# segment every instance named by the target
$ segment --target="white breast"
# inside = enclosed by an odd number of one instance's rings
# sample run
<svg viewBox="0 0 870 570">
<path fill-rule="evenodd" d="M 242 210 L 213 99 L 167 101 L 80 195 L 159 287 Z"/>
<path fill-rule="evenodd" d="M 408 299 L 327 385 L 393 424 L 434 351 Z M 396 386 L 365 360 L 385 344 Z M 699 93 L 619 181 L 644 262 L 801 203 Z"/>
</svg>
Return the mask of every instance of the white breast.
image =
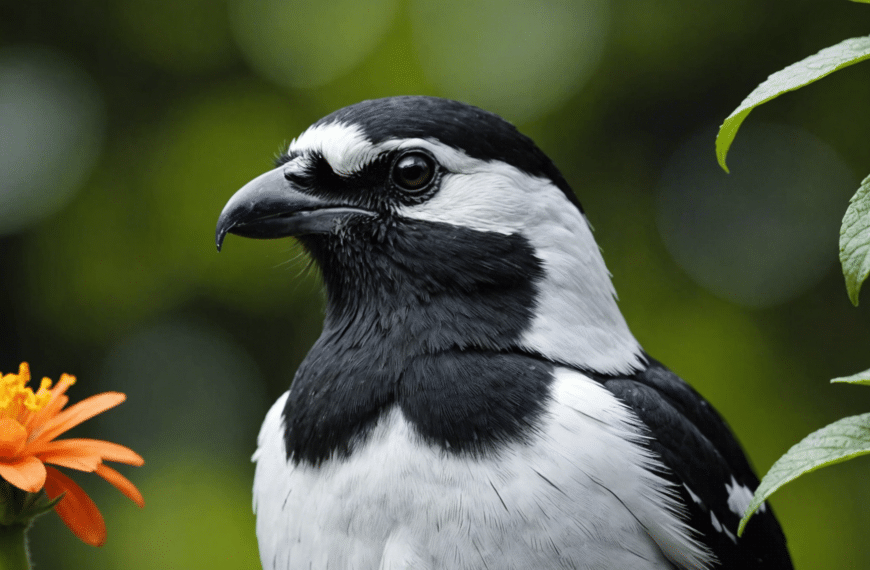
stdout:
<svg viewBox="0 0 870 570">
<path fill-rule="evenodd" d="M 254 489 L 254 504 L 263 569 L 397 569 L 454 570 L 488 568 L 502 570 L 571 568 L 597 570 L 635 569 L 708 568 L 713 557 L 690 536 L 690 532 L 677 516 L 678 508 L 667 483 L 647 469 L 655 460 L 638 443 L 641 438 L 634 415 L 599 384 L 574 371 L 560 368 L 555 375 L 552 403 L 541 428 L 529 444 L 516 444 L 496 455 L 478 459 L 446 453 L 423 442 L 397 409 L 385 416 L 348 460 L 330 460 L 318 469 L 286 462 L 281 414 L 288 394 L 283 395 L 268 413 L 260 435 Z"/>
</svg>

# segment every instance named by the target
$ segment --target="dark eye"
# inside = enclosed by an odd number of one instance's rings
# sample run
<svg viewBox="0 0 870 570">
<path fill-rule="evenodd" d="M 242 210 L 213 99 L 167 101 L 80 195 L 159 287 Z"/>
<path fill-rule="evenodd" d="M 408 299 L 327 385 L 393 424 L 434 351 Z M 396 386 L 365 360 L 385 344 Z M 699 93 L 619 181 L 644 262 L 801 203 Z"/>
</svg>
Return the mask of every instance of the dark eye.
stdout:
<svg viewBox="0 0 870 570">
<path fill-rule="evenodd" d="M 405 190 L 419 192 L 426 189 L 434 177 L 436 171 L 434 160 L 426 153 L 417 151 L 410 152 L 399 157 L 394 164 L 392 174 L 392 178 L 396 185 Z"/>
</svg>

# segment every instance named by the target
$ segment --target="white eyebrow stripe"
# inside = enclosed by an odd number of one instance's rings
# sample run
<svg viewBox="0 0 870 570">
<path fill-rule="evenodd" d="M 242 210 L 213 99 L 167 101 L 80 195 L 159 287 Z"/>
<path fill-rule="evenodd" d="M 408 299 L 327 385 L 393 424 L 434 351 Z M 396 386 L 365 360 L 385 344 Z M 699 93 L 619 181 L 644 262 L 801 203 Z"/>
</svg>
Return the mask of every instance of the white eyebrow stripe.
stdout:
<svg viewBox="0 0 870 570">
<path fill-rule="evenodd" d="M 349 176 L 361 171 L 364 167 L 376 159 L 382 150 L 372 143 L 358 126 L 337 122 L 312 126 L 291 142 L 288 152 L 298 152 L 302 155 L 316 153 L 322 156 L 330 165 L 334 172 L 342 176 Z"/>
<path fill-rule="evenodd" d="M 323 157 L 337 174 L 347 177 L 358 173 L 384 153 L 405 149 L 416 148 L 425 149 L 432 153 L 444 168 L 454 173 L 472 173 L 484 168 L 487 162 L 472 158 L 461 150 L 446 145 L 435 139 L 413 138 L 396 138 L 384 140 L 376 144 L 372 143 L 358 126 L 338 122 L 312 126 L 291 142 L 287 153 L 296 152 L 303 156 L 315 153 Z"/>
<path fill-rule="evenodd" d="M 280 166 L 286 174 L 303 174 L 310 165 L 310 161 L 306 155 L 299 155 Z"/>
</svg>

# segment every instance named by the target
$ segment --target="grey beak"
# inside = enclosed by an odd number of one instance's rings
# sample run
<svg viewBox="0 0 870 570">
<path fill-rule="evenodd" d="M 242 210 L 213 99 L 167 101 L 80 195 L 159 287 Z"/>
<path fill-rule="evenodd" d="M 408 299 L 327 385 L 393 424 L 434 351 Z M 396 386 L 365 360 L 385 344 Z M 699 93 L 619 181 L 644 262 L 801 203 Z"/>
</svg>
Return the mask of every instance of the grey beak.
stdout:
<svg viewBox="0 0 870 570">
<path fill-rule="evenodd" d="M 332 232 L 338 218 L 354 215 L 375 216 L 373 212 L 354 207 L 338 204 L 302 191 L 285 178 L 283 169 L 279 167 L 263 174 L 251 181 L 233 195 L 225 206 L 218 219 L 216 230 L 216 245 L 219 252 L 227 232 L 245 237 L 261 239 L 272 239 L 293 236 Z"/>
</svg>

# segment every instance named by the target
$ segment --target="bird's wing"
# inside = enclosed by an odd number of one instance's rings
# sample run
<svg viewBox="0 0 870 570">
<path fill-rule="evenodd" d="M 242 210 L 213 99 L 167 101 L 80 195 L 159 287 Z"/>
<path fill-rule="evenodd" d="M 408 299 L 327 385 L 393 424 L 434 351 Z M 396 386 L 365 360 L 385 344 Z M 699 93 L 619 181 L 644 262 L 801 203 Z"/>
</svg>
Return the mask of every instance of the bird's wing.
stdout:
<svg viewBox="0 0 870 570">
<path fill-rule="evenodd" d="M 663 476 L 675 483 L 686 507 L 688 523 L 700 533 L 699 539 L 713 551 L 724 569 L 791 570 L 792 566 L 786 547 L 784 535 L 769 506 L 763 506 L 749 523 L 743 536 L 738 539 L 736 532 L 742 514 L 759 482 L 737 441 L 724 421 L 710 404 L 688 384 L 660 363 L 650 358 L 648 368 L 631 376 L 593 376 L 634 411 L 650 431 L 649 448 L 660 457 L 667 469 Z"/>
</svg>

